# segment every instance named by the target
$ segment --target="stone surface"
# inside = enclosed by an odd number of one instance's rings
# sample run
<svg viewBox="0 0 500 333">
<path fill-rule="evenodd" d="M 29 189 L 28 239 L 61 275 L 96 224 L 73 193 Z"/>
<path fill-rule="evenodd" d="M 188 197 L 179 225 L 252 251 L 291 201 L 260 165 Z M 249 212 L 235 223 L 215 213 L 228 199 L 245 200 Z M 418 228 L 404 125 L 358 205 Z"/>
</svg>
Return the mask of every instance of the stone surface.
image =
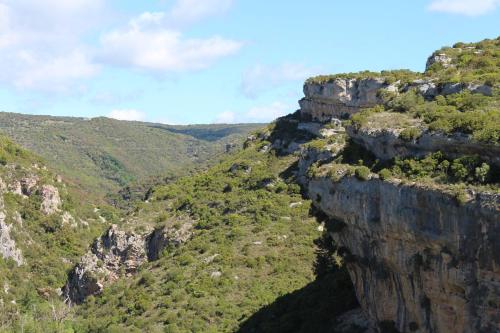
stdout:
<svg viewBox="0 0 500 333">
<path fill-rule="evenodd" d="M 443 53 L 439 53 L 441 54 L 434 54 L 430 56 L 427 60 L 426 65 L 426 70 L 428 70 L 433 64 L 437 63 L 441 64 L 444 68 L 446 68 L 450 67 L 452 60 L 453 59 Z"/>
<path fill-rule="evenodd" d="M 18 249 L 14 240 L 11 236 L 11 230 L 12 226 L 7 224 L 5 220 L 6 220 L 6 216 L 4 212 L 0 210 L 0 255 L 5 259 L 11 259 L 16 262 L 18 266 L 23 265 L 24 261 L 21 251 Z"/>
<path fill-rule="evenodd" d="M 405 92 L 413 88 L 422 95 L 425 99 L 430 100 L 434 98 L 438 95 L 446 95 L 459 93 L 465 90 L 475 93 L 491 96 L 493 92 L 493 88 L 485 84 L 463 83 L 451 83 L 437 84 L 431 79 L 419 79 L 412 82 L 403 84 L 398 81 L 392 84 L 386 83 L 384 78 L 366 78 L 362 79 L 350 78 L 339 78 L 327 83 L 306 83 L 304 86 L 304 93 L 305 97 L 299 101 L 301 118 L 306 121 L 323 122 L 329 122 L 332 118 L 346 119 L 365 108 L 373 107 L 382 103 L 382 99 L 379 95 L 381 90 L 389 91 L 394 93 Z"/>
<path fill-rule="evenodd" d="M 363 79 L 345 78 L 339 78 L 330 82 L 322 84 L 312 83 L 305 83 L 304 90 L 305 97 L 299 101 L 301 108 L 301 114 L 302 118 L 322 122 L 330 121 L 333 118 L 344 119 L 366 107 L 372 107 L 382 102 L 381 98 L 378 95 L 378 90 L 390 87 L 383 78 L 367 78 Z"/>
<path fill-rule="evenodd" d="M 344 227 L 332 235 L 346 254 L 346 263 L 360 303 L 371 321 L 384 329 L 394 328 L 401 332 L 438 332 L 491 333 L 500 330 L 500 236 L 500 195 L 484 193 L 480 194 L 470 193 L 471 200 L 460 206 L 452 195 L 433 189 L 378 180 L 360 181 L 353 177 L 345 177 L 339 183 L 325 178 L 312 179 L 308 186 L 309 194 L 318 208 L 332 219 L 343 222 Z"/>
<path fill-rule="evenodd" d="M 190 239 L 192 235 L 193 222 L 189 220 L 185 221 L 180 221 L 173 225 L 175 226 L 167 226 L 159 229 L 155 229 L 147 238 L 147 242 L 148 260 L 157 260 L 163 251 L 168 247 L 174 246 L 178 246 L 184 243 Z"/>
<path fill-rule="evenodd" d="M 450 158 L 456 158 L 466 155 L 478 155 L 490 164 L 500 166 L 500 146 L 482 143 L 474 141 L 470 136 L 458 133 L 451 135 L 446 135 L 425 131 L 416 141 L 405 141 L 399 137 L 401 129 L 377 127 L 370 126 L 357 129 L 351 126 L 347 128 L 347 133 L 356 143 L 360 144 L 373 153 L 378 158 L 382 160 L 389 160 L 395 157 L 423 157 L 430 153 L 440 151 L 446 156 Z"/>
<path fill-rule="evenodd" d="M 149 260 L 156 260 L 164 249 L 168 246 L 177 246 L 185 242 L 192 236 L 192 221 L 186 221 L 181 224 L 165 227 L 141 234 L 123 231 L 116 225 L 112 225 L 107 232 L 95 241 L 90 251 L 82 257 L 79 263 L 70 273 L 64 289 L 64 295 L 68 303 L 81 303 L 86 297 L 101 293 L 105 287 L 115 281 L 124 274 L 129 275 L 134 274 L 140 266 Z"/>
<path fill-rule="evenodd" d="M 42 202 L 40 208 L 41 212 L 46 215 L 50 215 L 55 213 L 59 211 L 61 204 L 61 200 L 58 189 L 51 185 L 42 185 L 40 192 L 42 198 Z"/>
</svg>

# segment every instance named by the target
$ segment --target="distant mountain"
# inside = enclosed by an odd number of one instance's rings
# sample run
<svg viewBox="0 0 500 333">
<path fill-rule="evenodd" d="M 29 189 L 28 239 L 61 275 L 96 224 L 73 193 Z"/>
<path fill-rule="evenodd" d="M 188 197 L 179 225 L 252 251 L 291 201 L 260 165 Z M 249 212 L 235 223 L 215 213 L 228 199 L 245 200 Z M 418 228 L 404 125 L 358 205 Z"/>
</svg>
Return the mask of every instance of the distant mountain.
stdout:
<svg viewBox="0 0 500 333">
<path fill-rule="evenodd" d="M 205 165 L 228 149 L 233 149 L 251 132 L 262 126 L 261 124 L 213 125 L 174 126 L 161 124 L 123 121 L 106 118 L 78 118 L 28 115 L 2 112 L 0 116 L 0 129 L 17 143 L 43 157 L 52 168 L 59 170 L 72 182 L 93 193 L 101 196 L 134 182 L 142 183 L 153 177 L 177 176 L 184 175 L 189 171 Z"/>
</svg>

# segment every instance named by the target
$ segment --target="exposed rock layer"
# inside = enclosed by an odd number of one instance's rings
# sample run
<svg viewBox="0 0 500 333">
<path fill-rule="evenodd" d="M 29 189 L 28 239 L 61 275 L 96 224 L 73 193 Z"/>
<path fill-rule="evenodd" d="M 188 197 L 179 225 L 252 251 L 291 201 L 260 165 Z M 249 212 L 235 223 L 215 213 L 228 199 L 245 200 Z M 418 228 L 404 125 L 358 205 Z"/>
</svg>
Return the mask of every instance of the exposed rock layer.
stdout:
<svg viewBox="0 0 500 333">
<path fill-rule="evenodd" d="M 182 224 L 156 229 L 148 233 L 140 234 L 132 232 L 125 232 L 115 225 L 111 226 L 106 233 L 95 241 L 90 251 L 81 259 L 79 264 L 71 271 L 64 289 L 64 294 L 68 301 L 74 303 L 81 303 L 86 297 L 101 293 L 105 287 L 115 281 L 124 274 L 129 275 L 135 273 L 140 266 L 149 260 L 156 260 L 167 246 L 177 246 L 185 242 L 191 237 L 193 225 L 189 220 Z"/>
<path fill-rule="evenodd" d="M 325 178 L 311 180 L 308 187 L 310 196 L 318 207 L 332 219 L 340 220 L 345 227 L 332 236 L 348 252 L 347 265 L 360 303 L 372 321 L 384 327 L 392 326 L 401 332 L 497 332 L 500 328 L 500 242 L 500 196 L 491 194 L 476 194 L 466 205 L 459 205 L 451 195 L 435 190 L 373 179 L 363 182 L 353 177 L 345 177 L 339 183 Z"/>
<path fill-rule="evenodd" d="M 416 140 L 406 141 L 399 137 L 399 132 L 388 128 L 381 129 L 367 128 L 362 128 L 358 130 L 353 127 L 348 127 L 347 131 L 349 135 L 356 143 L 360 144 L 373 153 L 378 158 L 382 160 L 389 160 L 396 157 L 405 158 L 410 157 L 417 158 L 422 157 L 434 152 L 440 151 L 449 158 L 457 158 L 466 155 L 477 155 L 487 162 L 495 165 L 500 166 L 500 146 L 482 143 L 473 140 L 469 135 L 465 135 L 458 133 L 450 136 L 426 131 Z"/>
</svg>

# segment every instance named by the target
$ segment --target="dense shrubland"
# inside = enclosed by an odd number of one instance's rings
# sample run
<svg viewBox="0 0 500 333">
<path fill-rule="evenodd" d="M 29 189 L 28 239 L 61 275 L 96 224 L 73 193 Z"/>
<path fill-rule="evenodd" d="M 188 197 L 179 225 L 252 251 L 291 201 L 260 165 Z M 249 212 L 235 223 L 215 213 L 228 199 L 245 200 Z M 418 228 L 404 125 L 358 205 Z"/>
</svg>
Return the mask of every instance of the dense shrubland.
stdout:
<svg viewBox="0 0 500 333">
<path fill-rule="evenodd" d="M 174 216 L 187 214 L 196 221 L 196 230 L 193 239 L 181 247 L 167 249 L 159 260 L 145 265 L 135 278 L 121 280 L 98 297 L 91 297 L 78 309 L 74 328 L 78 332 L 99 331 L 133 332 L 154 331 L 177 332 L 225 332 L 234 331 L 258 310 L 282 296 L 315 282 L 316 247 L 313 241 L 322 237 L 316 220 L 310 215 L 310 201 L 302 199 L 299 186 L 285 175 L 297 158 L 291 156 L 278 156 L 260 151 L 263 142 L 255 142 L 243 151 L 227 159 L 207 172 L 193 177 L 183 178 L 174 183 L 154 188 L 149 203 L 142 204 L 136 213 L 141 219 L 160 223 Z M 324 274 L 335 274 L 331 279 L 345 287 L 329 290 L 329 302 L 342 311 L 356 304 L 347 275 L 334 265 Z M 298 302 L 316 302 L 315 295 L 330 283 L 326 280 L 317 287 L 311 287 L 300 294 Z M 298 325 L 314 327 L 321 324 L 314 321 L 298 303 L 288 312 L 303 313 Z M 272 325 L 271 319 L 268 323 L 258 321 L 245 324 L 247 329 L 256 325 Z M 332 309 L 326 307 L 317 310 L 318 314 Z M 282 313 L 284 324 L 290 313 Z"/>
</svg>

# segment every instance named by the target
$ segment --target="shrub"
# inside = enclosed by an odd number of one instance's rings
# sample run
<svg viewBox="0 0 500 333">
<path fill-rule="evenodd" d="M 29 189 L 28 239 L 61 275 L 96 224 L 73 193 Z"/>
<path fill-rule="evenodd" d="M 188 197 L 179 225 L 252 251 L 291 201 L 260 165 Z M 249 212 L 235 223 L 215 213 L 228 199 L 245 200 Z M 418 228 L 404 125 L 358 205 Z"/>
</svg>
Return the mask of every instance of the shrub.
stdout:
<svg viewBox="0 0 500 333">
<path fill-rule="evenodd" d="M 360 180 L 361 180 L 365 181 L 369 179 L 370 175 L 370 170 L 368 167 L 364 166 L 360 166 L 355 169 L 355 176 Z"/>
<path fill-rule="evenodd" d="M 408 142 L 417 140 L 421 135 L 422 134 L 421 130 L 415 127 L 410 127 L 405 129 L 400 133 L 399 137 L 403 140 Z"/>
<path fill-rule="evenodd" d="M 381 170 L 380 169 L 379 173 L 378 173 L 381 180 L 385 180 L 389 179 L 392 175 L 392 173 L 389 169 L 385 168 Z"/>
<path fill-rule="evenodd" d="M 479 182 L 484 183 L 486 182 L 489 176 L 490 168 L 490 166 L 486 163 L 482 163 L 480 167 L 476 167 L 475 170 L 475 177 Z"/>
</svg>

